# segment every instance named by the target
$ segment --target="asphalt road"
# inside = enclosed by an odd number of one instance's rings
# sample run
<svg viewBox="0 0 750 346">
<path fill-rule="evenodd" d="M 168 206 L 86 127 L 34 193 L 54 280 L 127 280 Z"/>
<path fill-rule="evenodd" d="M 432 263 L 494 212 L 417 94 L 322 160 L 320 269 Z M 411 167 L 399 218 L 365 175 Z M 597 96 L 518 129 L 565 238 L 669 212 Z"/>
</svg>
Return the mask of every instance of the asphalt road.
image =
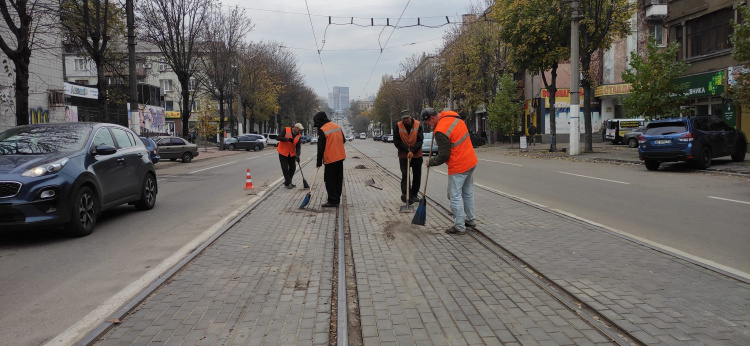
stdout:
<svg viewBox="0 0 750 346">
<path fill-rule="evenodd" d="M 149 282 L 137 282 L 143 276 L 160 269 L 160 264 L 211 227 L 218 228 L 229 214 L 248 202 L 251 198 L 244 189 L 247 169 L 251 169 L 254 186 L 261 191 L 282 176 L 274 147 L 257 152 L 241 152 L 235 155 L 195 161 L 188 164 L 178 163 L 156 168 L 159 190 L 155 209 L 139 213 L 131 206 L 122 206 L 104 213 L 92 235 L 81 238 L 69 238 L 60 235 L 58 230 L 0 233 L 0 344 L 7 345 L 40 345 L 48 342 L 104 304 L 112 310 L 126 301 L 121 298 L 134 293 Z M 308 157 L 313 152 L 308 145 L 303 151 L 303 157 Z M 119 292 L 124 293 L 117 298 L 111 298 Z"/>
<path fill-rule="evenodd" d="M 486 151 L 478 154 L 479 162 L 474 177 L 474 182 L 533 202 L 561 212 L 591 221 L 641 240 L 729 271 L 750 273 L 750 212 L 750 178 L 721 175 L 702 172 L 680 172 L 648 171 L 641 165 L 576 162 L 565 160 L 549 160 L 503 155 L 499 152 Z M 393 172 L 400 172 L 393 144 L 369 140 L 354 140 L 353 144 Z M 436 171 L 447 172 L 446 166 L 439 166 Z M 447 198 L 442 195 L 434 198 Z M 550 241 L 555 241 L 551 234 Z"/>
</svg>

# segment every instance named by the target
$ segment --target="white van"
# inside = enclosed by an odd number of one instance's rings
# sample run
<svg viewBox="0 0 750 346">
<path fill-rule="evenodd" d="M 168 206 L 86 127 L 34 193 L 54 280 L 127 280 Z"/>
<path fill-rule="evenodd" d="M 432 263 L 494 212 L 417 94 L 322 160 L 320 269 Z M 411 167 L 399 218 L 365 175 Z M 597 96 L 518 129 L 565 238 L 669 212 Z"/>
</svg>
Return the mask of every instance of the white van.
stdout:
<svg viewBox="0 0 750 346">
<path fill-rule="evenodd" d="M 640 127 L 644 126 L 645 120 L 643 119 L 607 119 L 605 126 L 605 140 L 610 140 L 613 144 L 617 144 L 621 142 L 625 133 L 629 132 Z"/>
<path fill-rule="evenodd" d="M 363 140 L 367 138 L 367 136 L 365 132 L 364 132 L 360 133 L 360 134 L 359 138 Z"/>
</svg>

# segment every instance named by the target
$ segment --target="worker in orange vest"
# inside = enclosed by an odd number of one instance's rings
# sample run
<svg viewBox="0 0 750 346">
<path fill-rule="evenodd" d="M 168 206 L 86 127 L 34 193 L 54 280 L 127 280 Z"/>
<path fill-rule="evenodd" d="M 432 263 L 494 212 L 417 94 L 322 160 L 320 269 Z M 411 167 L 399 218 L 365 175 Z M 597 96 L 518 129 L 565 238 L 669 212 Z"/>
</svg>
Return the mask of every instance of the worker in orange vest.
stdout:
<svg viewBox="0 0 750 346">
<path fill-rule="evenodd" d="M 277 151 L 279 154 L 279 159 L 284 179 L 284 186 L 289 189 L 296 187 L 296 185 L 292 183 L 293 176 L 296 170 L 296 165 L 300 160 L 301 148 L 301 144 L 300 140 L 301 136 L 301 131 L 304 130 L 303 124 L 297 123 L 292 127 L 286 127 L 284 133 L 278 136 L 278 142 Z"/>
<path fill-rule="evenodd" d="M 314 115 L 313 120 L 314 124 L 318 129 L 318 146 L 317 163 L 316 167 L 320 167 L 325 163 L 324 178 L 327 194 L 327 202 L 321 205 L 323 207 L 338 207 L 341 201 L 343 185 L 343 162 L 346 157 L 344 145 L 346 143 L 346 139 L 341 128 L 337 125 L 330 121 L 325 112 L 319 112 Z"/>
<path fill-rule="evenodd" d="M 401 173 L 401 198 L 402 202 L 406 202 L 407 188 L 409 191 L 409 204 L 419 202 L 418 194 L 421 182 L 421 167 L 423 162 L 422 155 L 422 145 L 424 138 L 423 132 L 419 121 L 413 119 L 410 111 L 405 110 L 401 112 L 401 121 L 396 124 L 393 129 L 394 136 L 393 143 L 398 150 L 398 154 Z M 411 186 L 407 186 L 408 182 L 407 176 L 409 173 L 407 170 L 407 161 L 412 171 Z"/>
<path fill-rule="evenodd" d="M 473 173 L 478 161 L 469 136 L 469 132 L 465 123 L 455 111 L 444 111 L 440 113 L 431 108 L 427 108 L 422 111 L 421 115 L 424 123 L 434 127 L 434 139 L 438 146 L 438 152 L 437 156 L 428 160 L 426 164 L 428 167 L 440 165 L 446 163 L 448 167 L 448 196 L 452 213 L 455 217 L 454 226 L 447 230 L 446 233 L 453 234 L 464 234 L 467 228 L 476 226 L 474 211 L 473 180 Z"/>
</svg>

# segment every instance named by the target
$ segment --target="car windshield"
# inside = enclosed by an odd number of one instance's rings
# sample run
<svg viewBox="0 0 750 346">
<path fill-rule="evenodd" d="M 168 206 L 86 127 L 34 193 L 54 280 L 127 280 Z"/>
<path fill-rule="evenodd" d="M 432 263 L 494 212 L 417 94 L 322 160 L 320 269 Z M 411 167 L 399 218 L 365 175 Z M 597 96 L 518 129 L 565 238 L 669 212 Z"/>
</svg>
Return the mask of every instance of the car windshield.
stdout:
<svg viewBox="0 0 750 346">
<path fill-rule="evenodd" d="M 680 121 L 675 122 L 670 122 L 650 123 L 644 134 L 647 135 L 664 135 L 677 134 L 687 132 L 687 129 L 685 123 Z"/>
<path fill-rule="evenodd" d="M 39 155 L 60 152 L 71 152 L 80 150 L 85 146 L 93 127 L 64 125 L 57 126 L 25 126 L 13 128 L 0 133 L 0 155 Z"/>
</svg>

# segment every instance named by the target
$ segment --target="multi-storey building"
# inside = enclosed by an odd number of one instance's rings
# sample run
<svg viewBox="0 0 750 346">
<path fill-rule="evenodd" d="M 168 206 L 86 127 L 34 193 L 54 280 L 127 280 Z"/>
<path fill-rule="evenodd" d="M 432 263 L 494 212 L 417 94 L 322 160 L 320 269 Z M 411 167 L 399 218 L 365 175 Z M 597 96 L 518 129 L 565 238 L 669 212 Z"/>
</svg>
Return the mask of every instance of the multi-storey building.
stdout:
<svg viewBox="0 0 750 346">
<path fill-rule="evenodd" d="M 350 107 L 349 94 L 349 87 L 343 87 L 333 86 L 333 92 L 328 94 L 328 106 L 336 112 L 340 112 Z"/>
<path fill-rule="evenodd" d="M 27 111 L 30 123 L 65 121 L 65 109 L 63 84 L 62 51 L 60 47 L 61 35 L 55 23 L 39 23 L 40 30 L 36 30 L 33 39 L 35 44 L 32 50 L 29 67 L 29 106 Z M 0 73 L 0 132 L 16 125 L 15 92 L 14 88 L 15 78 L 15 67 L 13 62 L 0 50 L 0 69 L 4 69 L 2 61 L 6 61 L 5 65 L 9 69 L 9 73 Z M 0 19 L 0 34 L 12 48 L 16 48 L 15 44 L 4 20 Z M 55 21 L 55 17 L 41 16 L 36 20 L 47 21 Z"/>
<path fill-rule="evenodd" d="M 677 83 L 689 83 L 688 99 L 682 108 L 691 114 L 708 114 L 720 116 L 729 124 L 750 133 L 750 112 L 741 113 L 733 102 L 725 96 L 726 87 L 731 81 L 730 70 L 739 69 L 738 62 L 732 59 L 731 54 L 733 47 L 730 37 L 733 31 L 732 22 L 740 21 L 740 14 L 737 8 L 739 1 L 727 0 L 670 0 L 669 5 L 669 14 L 666 20 L 668 27 L 669 41 L 678 41 L 682 47 L 677 57 L 690 63 L 684 77 L 677 79 Z"/>
</svg>

